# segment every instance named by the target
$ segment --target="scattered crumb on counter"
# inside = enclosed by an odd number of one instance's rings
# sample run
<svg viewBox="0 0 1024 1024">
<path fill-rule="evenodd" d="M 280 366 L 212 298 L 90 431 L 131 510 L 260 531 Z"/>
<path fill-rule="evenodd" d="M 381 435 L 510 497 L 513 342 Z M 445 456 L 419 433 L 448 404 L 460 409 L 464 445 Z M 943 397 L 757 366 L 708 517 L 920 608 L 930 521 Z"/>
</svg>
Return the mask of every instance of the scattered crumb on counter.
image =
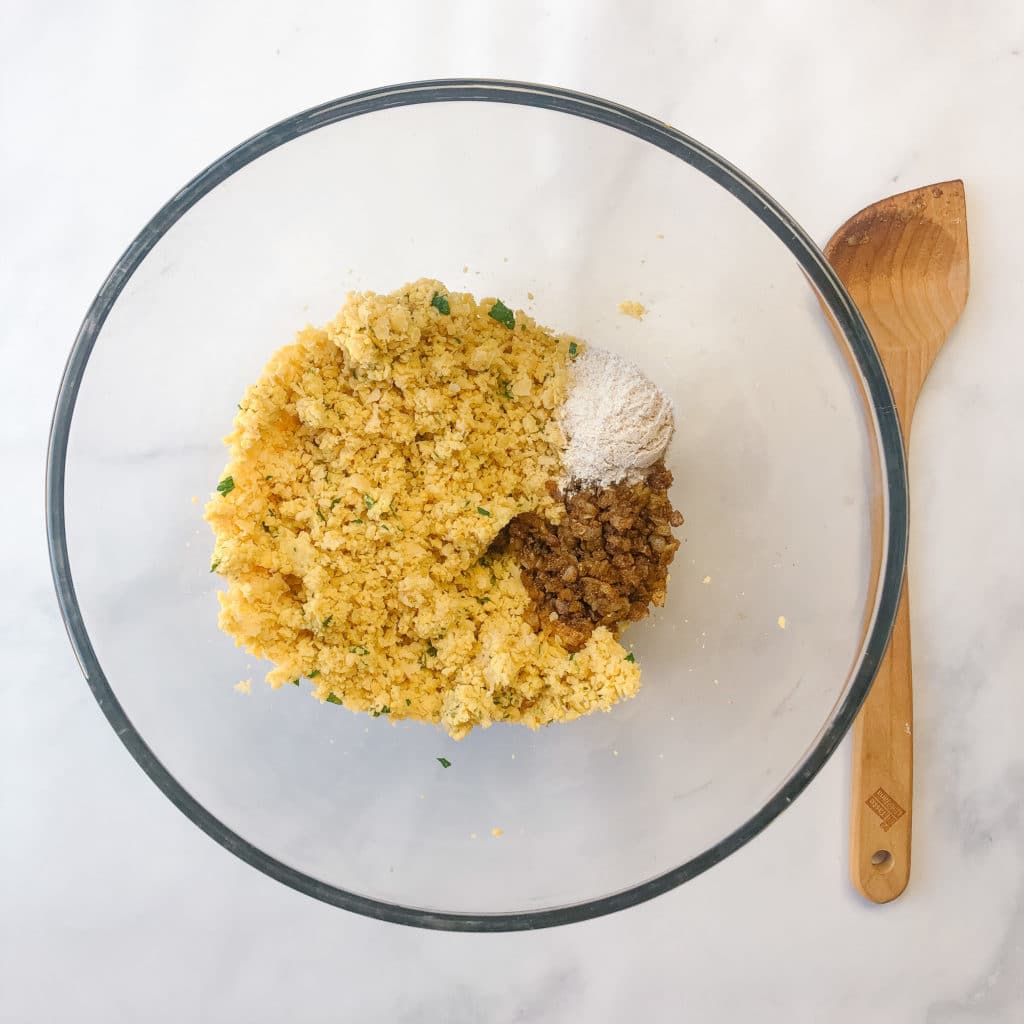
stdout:
<svg viewBox="0 0 1024 1024">
<path fill-rule="evenodd" d="M 647 308 L 637 301 L 627 300 L 618 303 L 618 308 L 619 312 L 640 321 L 647 312 Z"/>
<path fill-rule="evenodd" d="M 664 233 L 658 232 L 660 233 L 656 233 L 656 238 L 659 239 L 664 239 L 665 237 Z"/>
<path fill-rule="evenodd" d="M 498 827 L 494 827 L 491 831 L 492 836 L 496 837 L 500 837 L 504 832 L 503 828 Z"/>
<path fill-rule="evenodd" d="M 252 679 L 247 679 L 234 684 L 234 690 L 240 693 L 249 694 L 251 693 L 252 685 Z"/>
<path fill-rule="evenodd" d="M 777 624 L 779 628 L 783 630 L 786 629 L 787 621 L 785 616 L 780 615 L 777 620 Z"/>
<path fill-rule="evenodd" d="M 534 299 L 534 295 L 531 291 L 527 293 L 528 300 L 533 301 Z"/>
<path fill-rule="evenodd" d="M 471 839 L 474 840 L 478 838 L 477 833 L 471 833 L 470 836 Z"/>
<path fill-rule="evenodd" d="M 705 576 L 702 582 L 705 584 L 709 584 L 713 581 L 710 575 L 706 576 Z"/>
<path fill-rule="evenodd" d="M 620 755 L 619 754 L 618 750 L 612 750 L 613 756 L 617 757 Z"/>
<path fill-rule="evenodd" d="M 199 502 L 199 498 L 197 496 L 193 496 L 191 499 L 191 503 L 196 504 Z"/>
</svg>

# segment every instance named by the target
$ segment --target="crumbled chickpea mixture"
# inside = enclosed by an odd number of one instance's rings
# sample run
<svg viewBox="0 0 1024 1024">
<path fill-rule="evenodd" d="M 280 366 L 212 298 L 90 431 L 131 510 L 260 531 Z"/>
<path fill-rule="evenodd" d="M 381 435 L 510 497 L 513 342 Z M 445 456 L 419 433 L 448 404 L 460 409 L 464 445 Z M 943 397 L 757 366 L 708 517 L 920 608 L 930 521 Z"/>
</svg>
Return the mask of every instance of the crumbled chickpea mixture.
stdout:
<svg viewBox="0 0 1024 1024">
<path fill-rule="evenodd" d="M 573 657 L 552 632 L 537 633 L 528 623 L 530 601 L 511 553 L 487 552 L 499 532 L 518 514 L 535 513 L 557 523 L 564 510 L 546 486 L 559 476 L 563 438 L 556 413 L 565 400 L 568 362 L 581 343 L 552 333 L 497 300 L 450 292 L 438 281 L 420 280 L 389 295 L 351 293 L 338 316 L 323 329 L 308 327 L 271 359 L 258 382 L 247 389 L 229 437 L 230 461 L 205 514 L 216 536 L 211 566 L 228 584 L 220 594 L 220 625 L 242 647 L 275 663 L 267 678 L 274 688 L 308 678 L 318 699 L 377 715 L 440 722 L 454 738 L 497 721 L 520 722 L 534 728 L 609 707 L 639 689 L 639 667 L 606 625 L 598 626 Z"/>
</svg>

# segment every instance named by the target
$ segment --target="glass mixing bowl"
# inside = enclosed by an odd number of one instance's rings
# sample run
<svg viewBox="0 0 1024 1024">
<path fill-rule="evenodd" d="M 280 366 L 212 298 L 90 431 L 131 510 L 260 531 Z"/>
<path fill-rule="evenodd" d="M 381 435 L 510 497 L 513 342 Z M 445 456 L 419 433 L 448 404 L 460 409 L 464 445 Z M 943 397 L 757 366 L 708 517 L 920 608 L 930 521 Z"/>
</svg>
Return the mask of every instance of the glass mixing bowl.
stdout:
<svg viewBox="0 0 1024 1024">
<path fill-rule="evenodd" d="M 533 928 L 589 918 L 643 901 L 701 873 L 755 836 L 801 792 L 842 739 L 867 691 L 890 632 L 905 558 L 907 493 L 899 427 L 883 371 L 860 315 L 809 237 L 765 192 L 721 158 L 666 124 L 603 100 L 554 88 L 507 82 L 442 81 L 373 90 L 297 114 L 234 148 L 175 195 L 134 240 L 100 289 L 74 344 L 57 401 L 49 453 L 47 522 L 54 579 L 73 647 L 102 710 L 140 765 L 175 805 L 228 850 L 280 881 L 324 901 L 381 919 L 435 928 L 493 930 Z M 435 726 L 375 719 L 311 700 L 307 686 L 272 691 L 260 682 L 265 669 L 218 631 L 210 532 L 200 515 L 227 459 L 222 441 L 246 385 L 299 327 L 331 318 L 350 289 L 389 291 L 421 275 L 531 311 L 540 322 L 629 356 L 667 391 L 678 413 L 670 455 L 674 503 L 686 516 L 665 607 L 627 632 L 644 675 L 641 693 L 610 711 L 536 732 L 501 724 L 455 743 Z M 638 300 L 650 310 L 641 322 L 618 313 L 621 300 Z M 232 684 L 251 677 L 254 691 L 245 697 Z"/>
</svg>

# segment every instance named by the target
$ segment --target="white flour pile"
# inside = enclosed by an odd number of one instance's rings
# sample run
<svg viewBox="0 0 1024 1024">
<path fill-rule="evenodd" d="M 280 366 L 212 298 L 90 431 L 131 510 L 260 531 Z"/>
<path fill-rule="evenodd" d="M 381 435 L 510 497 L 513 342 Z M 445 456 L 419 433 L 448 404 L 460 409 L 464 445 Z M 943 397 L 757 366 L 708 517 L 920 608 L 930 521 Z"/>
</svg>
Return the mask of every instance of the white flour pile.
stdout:
<svg viewBox="0 0 1024 1024">
<path fill-rule="evenodd" d="M 568 489 L 591 486 L 606 486 L 623 481 L 634 482 L 642 478 L 647 470 L 664 455 L 674 430 L 673 412 L 667 396 L 632 363 L 610 352 L 589 345 L 575 358 L 570 371 L 568 395 L 562 411 L 562 425 L 568 444 L 563 455 L 566 478 L 563 482 Z"/>
</svg>

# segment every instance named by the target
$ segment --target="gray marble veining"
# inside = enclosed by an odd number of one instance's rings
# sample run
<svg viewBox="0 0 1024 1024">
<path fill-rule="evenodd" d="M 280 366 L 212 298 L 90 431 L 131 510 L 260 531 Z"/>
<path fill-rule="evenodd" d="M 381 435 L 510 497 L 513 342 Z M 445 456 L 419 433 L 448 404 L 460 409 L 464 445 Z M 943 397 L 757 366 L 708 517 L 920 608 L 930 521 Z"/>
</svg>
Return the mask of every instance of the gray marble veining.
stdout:
<svg viewBox="0 0 1024 1024">
<path fill-rule="evenodd" d="M 385 1022 L 776 1021 L 894 1024 L 1007 1024 L 1024 1019 L 1024 572 L 1019 510 L 1024 506 L 1020 249 L 1024 220 L 1019 188 L 1024 141 L 1024 7 L 1010 0 L 974 7 L 924 3 L 826 8 L 809 0 L 730 11 L 643 4 L 381 4 L 371 10 L 316 2 L 294 10 L 270 3 L 132 8 L 106 1 L 77 6 L 13 5 L 0 44 L 0 122 L 7 145 L 0 170 L 2 451 L 6 490 L 0 611 L 7 664 L 0 700 L 0 1020 Z M 845 881 L 847 749 L 764 835 L 708 874 L 654 902 L 610 918 L 544 933 L 481 937 L 423 933 L 360 919 L 288 891 L 229 856 L 186 821 L 137 769 L 94 705 L 67 644 L 51 592 L 42 529 L 43 456 L 51 406 L 67 350 L 95 288 L 137 229 L 184 181 L 239 138 L 319 100 L 388 81 L 478 73 L 572 85 L 657 114 L 735 160 L 823 241 L 848 214 L 890 191 L 960 175 L 967 182 L 973 282 L 967 312 L 932 373 L 915 422 L 911 470 L 917 781 L 914 877 L 904 897 L 886 908 L 864 905 Z"/>
</svg>

